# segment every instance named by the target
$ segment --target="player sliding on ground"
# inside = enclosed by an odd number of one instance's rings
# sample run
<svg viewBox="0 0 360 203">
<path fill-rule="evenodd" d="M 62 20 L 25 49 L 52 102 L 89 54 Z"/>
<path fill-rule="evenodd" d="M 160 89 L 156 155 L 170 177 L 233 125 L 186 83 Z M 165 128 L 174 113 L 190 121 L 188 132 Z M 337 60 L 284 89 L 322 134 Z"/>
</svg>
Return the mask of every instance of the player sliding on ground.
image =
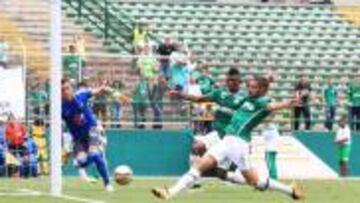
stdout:
<svg viewBox="0 0 360 203">
<path fill-rule="evenodd" d="M 235 163 L 237 167 L 240 171 L 248 184 L 260 190 L 272 190 L 281 192 L 290 196 L 294 199 L 301 199 L 303 194 L 300 188 L 296 186 L 290 186 L 279 182 L 268 177 L 260 176 L 255 168 L 250 165 L 249 155 L 250 149 L 249 143 L 251 140 L 251 131 L 257 126 L 272 112 L 286 108 L 289 108 L 299 102 L 296 98 L 288 101 L 278 102 L 272 102 L 266 95 L 270 84 L 266 78 L 256 77 L 248 81 L 248 96 L 244 98 L 241 105 L 234 114 L 229 124 L 226 128 L 226 135 L 223 140 L 213 147 L 184 175 L 179 179 L 177 183 L 169 188 L 155 188 L 151 191 L 157 198 L 168 199 L 173 197 L 192 186 L 195 182 L 199 180 L 202 174 L 206 171 L 214 168 L 225 160 L 229 160 Z"/>
<path fill-rule="evenodd" d="M 102 179 L 107 191 L 113 191 L 113 188 L 110 182 L 109 174 L 105 158 L 102 147 L 105 145 L 104 140 L 95 115 L 89 105 L 89 101 L 91 98 L 99 95 L 114 92 L 111 88 L 104 86 L 97 89 L 87 90 L 82 91 L 75 94 L 69 80 L 63 78 L 62 83 L 62 117 L 72 137 L 73 145 L 73 153 L 75 156 L 78 168 L 85 168 L 94 162 Z"/>
<path fill-rule="evenodd" d="M 183 94 L 182 92 L 176 91 L 171 91 L 169 92 L 171 96 L 175 96 L 195 102 L 212 102 L 216 103 L 213 125 L 213 130 L 204 136 L 200 135 L 195 137 L 192 149 L 191 160 L 191 165 L 194 163 L 221 140 L 225 135 L 225 128 L 229 123 L 232 117 L 233 112 L 241 103 L 248 91 L 240 89 L 241 80 L 239 71 L 235 68 L 231 68 L 227 73 L 226 80 L 226 86 L 218 88 L 213 88 L 208 94 L 201 96 L 195 96 Z M 237 183 L 241 182 L 245 182 L 243 177 L 238 173 L 228 171 L 232 163 L 230 160 L 225 160 L 221 163 L 219 163 L 215 171 L 216 176 L 223 180 Z M 196 184 L 196 188 L 201 185 Z"/>
</svg>

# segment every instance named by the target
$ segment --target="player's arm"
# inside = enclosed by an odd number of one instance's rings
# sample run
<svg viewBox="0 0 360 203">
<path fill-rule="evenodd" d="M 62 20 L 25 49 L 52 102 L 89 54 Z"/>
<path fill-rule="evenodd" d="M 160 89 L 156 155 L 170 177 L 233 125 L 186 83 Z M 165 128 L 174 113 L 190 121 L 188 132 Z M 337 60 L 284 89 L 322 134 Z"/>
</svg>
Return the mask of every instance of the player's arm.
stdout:
<svg viewBox="0 0 360 203">
<path fill-rule="evenodd" d="M 288 100 L 279 102 L 273 102 L 267 105 L 267 110 L 270 111 L 279 111 L 279 110 L 291 108 L 295 106 L 296 105 L 300 104 L 300 102 L 299 98 L 296 98 Z"/>
<path fill-rule="evenodd" d="M 204 96 L 195 96 L 186 94 L 179 91 L 174 90 L 170 90 L 169 92 L 168 90 L 168 94 L 173 97 L 174 96 L 176 96 L 189 101 L 196 102 L 212 102 L 212 100 L 208 97 L 206 95 Z"/>
<path fill-rule="evenodd" d="M 117 92 L 113 93 L 113 98 L 114 96 L 116 100 L 117 98 L 121 103 L 126 105 L 131 103 L 132 101 L 132 99 L 128 96 L 124 94 L 120 93 L 115 93 Z"/>
<path fill-rule="evenodd" d="M 111 88 L 107 86 L 101 86 L 100 88 L 96 88 L 91 90 L 91 95 L 95 97 L 102 95 L 102 94 L 106 94 L 113 93 L 114 90 Z"/>
</svg>

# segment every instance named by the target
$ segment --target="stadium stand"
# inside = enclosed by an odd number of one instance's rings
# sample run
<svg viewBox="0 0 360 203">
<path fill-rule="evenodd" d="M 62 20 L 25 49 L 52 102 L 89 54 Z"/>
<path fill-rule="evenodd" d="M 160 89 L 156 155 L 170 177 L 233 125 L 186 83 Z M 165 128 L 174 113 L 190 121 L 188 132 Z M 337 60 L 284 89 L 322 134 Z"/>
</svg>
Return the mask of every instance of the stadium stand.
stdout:
<svg viewBox="0 0 360 203">
<path fill-rule="evenodd" d="M 118 27 L 114 27 L 114 23 L 109 22 L 112 26 L 107 32 L 111 33 L 106 40 L 118 41 L 118 49 L 129 50 L 130 43 L 123 42 L 129 37 L 134 22 L 140 22 L 148 25 L 152 28 L 152 32 L 157 40 L 169 35 L 186 44 L 200 58 L 213 63 L 222 71 L 226 71 L 226 67 L 237 65 L 244 75 L 252 73 L 256 74 L 263 73 L 269 66 L 279 75 L 279 79 L 274 86 L 276 98 L 286 95 L 292 95 L 293 84 L 297 79 L 297 75 L 305 74 L 312 83 L 315 95 L 320 96 L 326 79 L 330 76 L 334 78 L 336 84 L 344 83 L 350 75 L 358 71 L 360 61 L 359 30 L 350 23 L 347 18 L 343 19 L 342 15 L 338 15 L 336 8 L 331 6 L 262 5 L 220 4 L 194 3 L 131 1 L 121 1 L 117 0 L 106 3 L 87 1 L 83 5 L 88 4 L 88 9 L 84 9 L 82 13 L 89 21 L 83 24 L 90 30 L 100 34 L 104 30 L 97 28 L 101 22 L 94 23 L 91 9 L 102 4 L 102 9 L 108 8 L 113 18 L 117 20 Z M 314 120 L 324 120 L 323 109 L 318 104 L 313 112 Z M 80 8 L 72 1 L 70 14 L 76 17 L 76 9 Z M 114 35 L 116 30 L 120 30 L 122 34 Z M 220 71 L 219 77 L 224 73 Z"/>
<path fill-rule="evenodd" d="M 121 75 L 130 85 L 139 80 L 130 70 L 130 60 L 108 58 L 95 55 L 101 50 L 115 53 L 130 54 L 132 50 L 130 39 L 135 22 L 145 23 L 152 28 L 152 40 L 158 43 L 162 37 L 169 35 L 186 44 L 199 58 L 211 62 L 220 70 L 218 77 L 221 78 L 227 67 L 234 65 L 238 66 L 244 75 L 264 73 L 268 68 L 272 68 L 279 76 L 277 82 L 273 86 L 275 97 L 279 98 L 285 95 L 292 95 L 293 85 L 299 74 L 305 73 L 311 82 L 314 90 L 314 95 L 320 95 L 325 81 L 328 77 L 333 77 L 336 84 L 340 84 L 347 80 L 350 75 L 357 72 L 360 65 L 360 45 L 357 43 L 360 37 L 360 31 L 352 24 L 358 22 L 357 8 L 350 10 L 327 6 L 265 5 L 243 5 L 239 4 L 188 2 L 184 3 L 166 2 L 126 1 L 118 0 L 100 1 L 90 0 L 86 1 L 64 1 L 63 8 L 67 17 L 64 16 L 64 44 L 70 43 L 75 33 L 80 33 L 85 36 L 87 43 L 87 52 L 95 56 L 88 57 L 89 66 L 98 68 L 108 72 L 111 77 L 115 78 Z M 13 23 L 12 33 L 21 33 L 29 37 L 22 37 L 27 42 L 38 42 L 39 46 L 31 46 L 25 43 L 29 47 L 40 47 L 36 50 L 28 53 L 40 53 L 45 59 L 31 60 L 35 69 L 45 70 L 48 63 L 48 46 L 46 37 L 49 33 L 48 26 L 48 2 L 40 0 L 24 2 L 20 1 L 2 1 L 1 11 L 6 14 L 6 18 Z M 322 105 L 318 104 L 314 107 L 313 114 L 314 120 L 324 121 L 324 111 Z M 285 118 L 285 124 L 289 121 L 290 111 L 279 115 L 278 120 Z M 16 12 L 21 12 L 23 17 L 16 17 Z M 35 11 L 38 15 L 33 15 Z"/>
</svg>

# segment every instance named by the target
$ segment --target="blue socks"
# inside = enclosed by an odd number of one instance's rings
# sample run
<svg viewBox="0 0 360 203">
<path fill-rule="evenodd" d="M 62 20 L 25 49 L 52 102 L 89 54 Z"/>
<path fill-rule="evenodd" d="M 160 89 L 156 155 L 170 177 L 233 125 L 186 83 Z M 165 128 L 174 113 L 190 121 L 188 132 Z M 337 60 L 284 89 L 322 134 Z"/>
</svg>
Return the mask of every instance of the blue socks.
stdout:
<svg viewBox="0 0 360 203">
<path fill-rule="evenodd" d="M 104 155 L 102 152 L 90 152 L 88 156 L 88 163 L 90 163 L 94 162 L 98 171 L 98 172 L 102 178 L 103 181 L 105 186 L 106 186 L 110 183 L 110 179 L 109 174 L 107 168 L 107 166 Z"/>
</svg>

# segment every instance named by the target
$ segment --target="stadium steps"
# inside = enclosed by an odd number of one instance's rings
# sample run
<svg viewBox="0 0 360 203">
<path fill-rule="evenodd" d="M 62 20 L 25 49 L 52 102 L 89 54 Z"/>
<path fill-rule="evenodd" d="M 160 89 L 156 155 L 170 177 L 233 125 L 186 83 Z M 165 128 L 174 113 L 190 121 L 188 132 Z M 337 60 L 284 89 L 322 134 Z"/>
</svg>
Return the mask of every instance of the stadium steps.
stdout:
<svg viewBox="0 0 360 203">
<path fill-rule="evenodd" d="M 360 31 L 350 22 L 339 17 L 336 7 L 326 6 L 265 5 L 249 5 L 241 4 L 185 2 L 161 2 L 117 0 L 112 1 L 117 2 L 122 12 L 139 22 L 147 23 L 153 28 L 152 32 L 157 36 L 172 36 L 177 40 L 186 43 L 191 51 L 195 52 L 198 58 L 208 61 L 221 70 L 217 77 L 223 78 L 227 68 L 236 65 L 244 75 L 266 73 L 265 67 L 270 67 L 279 76 L 274 86 L 274 95 L 277 99 L 292 96 L 294 82 L 298 81 L 299 74 L 306 74 L 312 82 L 314 95 L 320 96 L 324 85 L 329 77 L 333 78 L 334 82 L 339 85 L 346 83 L 349 75 L 359 72 L 360 58 Z M 315 119 L 320 119 L 315 128 L 323 128 L 324 110 L 319 104 L 316 104 L 312 112 Z M 341 108 L 339 115 L 346 110 Z"/>
<path fill-rule="evenodd" d="M 49 66 L 49 60 L 47 56 L 40 56 L 35 53 L 46 53 L 46 52 L 41 45 L 41 43 L 37 43 L 32 40 L 30 36 L 18 29 L 18 27 L 10 20 L 4 16 L 0 16 L 0 32 L 8 43 L 9 44 L 10 56 L 16 55 L 17 61 L 13 61 L 9 65 L 9 67 L 14 66 L 20 66 L 24 65 L 18 62 L 22 61 L 25 53 L 27 58 L 28 63 L 29 71 L 33 70 L 37 70 L 41 76 L 47 76 L 47 70 Z"/>
<path fill-rule="evenodd" d="M 278 171 L 280 179 L 333 179 L 337 177 L 337 174 L 328 166 L 312 153 L 294 137 L 285 135 L 280 138 L 278 146 Z M 267 173 L 264 156 L 265 154 L 265 147 L 264 138 L 261 136 L 254 136 L 251 143 L 252 147 L 252 151 L 251 158 L 252 164 L 259 168 L 260 173 Z"/>
<path fill-rule="evenodd" d="M 25 35 L 28 42 L 26 45 L 32 57 L 29 56 L 28 60 L 31 65 L 30 67 L 46 78 L 48 77 L 49 66 L 49 55 L 50 15 L 49 11 L 50 5 L 50 1 L 40 0 L 32 0 L 28 1 L 14 0 L 5 0 L 0 2 L 0 10 L 5 17 L 10 20 L 14 28 L 16 28 L 17 32 Z M 122 59 L 117 56 L 113 56 L 109 57 L 105 55 L 107 53 L 107 49 L 103 46 L 103 42 L 91 33 L 84 31 L 82 26 L 78 25 L 72 20 L 63 15 L 63 50 L 66 50 L 67 45 L 72 44 L 75 35 L 79 34 L 83 36 L 86 42 L 86 53 L 90 56 L 86 58 L 89 69 L 99 72 L 103 72 L 106 78 L 109 76 L 121 78 L 125 65 L 130 63 L 128 59 Z M 8 31 L 9 36 L 16 37 L 12 28 L 12 31 Z M 113 72 L 117 72 L 117 75 L 114 76 Z M 15 47 L 14 43 L 12 43 L 11 47 Z"/>
</svg>

